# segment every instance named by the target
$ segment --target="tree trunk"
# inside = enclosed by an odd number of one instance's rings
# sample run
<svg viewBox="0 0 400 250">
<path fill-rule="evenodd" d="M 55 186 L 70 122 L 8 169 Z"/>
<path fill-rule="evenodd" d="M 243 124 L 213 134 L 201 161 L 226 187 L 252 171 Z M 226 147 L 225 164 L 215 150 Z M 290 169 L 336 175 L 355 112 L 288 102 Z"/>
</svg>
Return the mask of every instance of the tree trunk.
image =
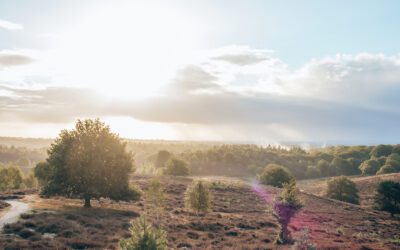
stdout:
<svg viewBox="0 0 400 250">
<path fill-rule="evenodd" d="M 91 202 L 90 196 L 86 195 L 85 194 L 84 201 L 84 207 L 86 208 L 90 208 L 91 207 L 91 203 L 90 200 Z"/>
</svg>

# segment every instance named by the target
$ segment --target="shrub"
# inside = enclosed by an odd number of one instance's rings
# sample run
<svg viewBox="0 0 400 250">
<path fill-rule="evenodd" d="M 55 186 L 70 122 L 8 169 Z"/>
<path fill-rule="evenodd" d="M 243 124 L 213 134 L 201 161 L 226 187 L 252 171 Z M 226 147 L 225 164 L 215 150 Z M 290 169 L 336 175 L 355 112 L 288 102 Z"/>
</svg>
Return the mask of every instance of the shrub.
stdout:
<svg viewBox="0 0 400 250">
<path fill-rule="evenodd" d="M 329 165 L 328 161 L 324 160 L 319 160 L 317 164 L 317 168 L 318 168 L 321 174 L 321 176 L 325 177 L 329 176 Z"/>
<path fill-rule="evenodd" d="M 359 203 L 358 189 L 355 183 L 349 179 L 343 176 L 339 176 L 341 177 L 336 177 L 328 181 L 328 185 L 326 193 L 326 196 L 330 198 L 346 202 L 357 204 Z"/>
<path fill-rule="evenodd" d="M 363 175 L 375 175 L 378 170 L 379 170 L 380 166 L 379 162 L 378 161 L 374 159 L 369 159 L 371 160 L 364 161 L 359 167 Z"/>
<path fill-rule="evenodd" d="M 22 183 L 23 183 L 23 179 L 21 171 L 16 167 L 8 167 L 0 169 L 0 191 L 4 191 L 12 189 L 16 189 L 20 188 Z"/>
<path fill-rule="evenodd" d="M 387 156 L 391 154 L 392 152 L 393 147 L 390 145 L 381 145 L 383 144 L 375 146 L 371 151 L 370 154 L 373 157 L 378 158 L 382 156 Z"/>
<path fill-rule="evenodd" d="M 308 166 L 306 172 L 307 179 L 308 178 L 319 178 L 321 176 L 321 172 L 320 172 L 319 168 L 318 168 L 315 166 Z"/>
<path fill-rule="evenodd" d="M 269 164 L 264 170 L 259 177 L 259 178 L 261 182 L 262 183 L 266 185 L 271 185 L 277 187 L 283 187 L 283 184 L 291 182 L 294 178 L 292 174 L 285 168 L 279 165 L 275 164 Z"/>
<path fill-rule="evenodd" d="M 398 145 L 394 145 L 392 151 L 392 153 L 399 154 L 400 156 L 400 144 L 396 144 Z"/>
<path fill-rule="evenodd" d="M 155 162 L 155 167 L 157 168 L 161 168 L 165 167 L 165 166 L 167 162 L 172 156 L 172 155 L 169 151 L 163 150 L 162 150 L 158 152 L 157 155 Z"/>
<path fill-rule="evenodd" d="M 332 161 L 331 163 L 331 167 L 332 167 L 336 170 L 336 174 L 339 175 L 353 175 L 358 173 L 358 168 L 357 170 L 353 168 L 353 166 L 347 161 L 339 157 L 335 157 Z"/>
<path fill-rule="evenodd" d="M 386 211 L 390 213 L 392 217 L 396 214 L 400 213 L 400 182 L 388 181 L 382 181 L 379 185 L 377 189 L 377 192 L 374 198 L 375 208 L 379 210 Z"/>
<path fill-rule="evenodd" d="M 273 207 L 275 216 L 276 216 L 278 221 L 280 225 L 280 231 L 276 240 L 276 243 L 281 244 L 291 243 L 292 240 L 288 226 L 292 218 L 298 211 L 303 205 L 302 201 L 299 199 L 295 181 L 294 180 L 289 183 L 285 183 L 284 185 L 278 201 L 276 201 Z"/>
<path fill-rule="evenodd" d="M 211 201 L 209 188 L 201 181 L 194 181 L 187 189 L 185 195 L 185 202 L 187 207 L 197 212 L 208 212 L 211 208 Z"/>
<path fill-rule="evenodd" d="M 377 175 L 386 174 L 399 172 L 399 170 L 391 165 L 386 165 L 382 166 L 376 174 Z"/>
<path fill-rule="evenodd" d="M 167 244 L 166 232 L 164 230 L 160 229 L 153 228 L 151 224 L 147 222 L 145 217 L 142 216 L 137 219 L 131 223 L 130 231 L 132 236 L 129 238 L 120 240 L 120 245 L 121 249 L 126 250 L 160 250 L 168 249 Z"/>
<path fill-rule="evenodd" d="M 382 166 L 385 165 L 387 158 L 386 156 L 382 156 L 376 159 L 379 163 L 381 167 Z"/>
<path fill-rule="evenodd" d="M 159 218 L 163 210 L 165 199 L 163 188 L 161 182 L 157 179 L 152 179 L 150 181 L 148 189 L 146 193 L 147 194 L 147 198 L 149 199 L 153 206 L 154 213 L 156 214 L 157 224 L 158 226 L 159 224 Z"/>
<path fill-rule="evenodd" d="M 189 170 L 188 163 L 180 159 L 174 157 L 170 159 L 169 159 L 166 164 L 166 168 L 165 173 L 169 175 L 178 176 L 185 176 L 189 175 Z"/>
</svg>

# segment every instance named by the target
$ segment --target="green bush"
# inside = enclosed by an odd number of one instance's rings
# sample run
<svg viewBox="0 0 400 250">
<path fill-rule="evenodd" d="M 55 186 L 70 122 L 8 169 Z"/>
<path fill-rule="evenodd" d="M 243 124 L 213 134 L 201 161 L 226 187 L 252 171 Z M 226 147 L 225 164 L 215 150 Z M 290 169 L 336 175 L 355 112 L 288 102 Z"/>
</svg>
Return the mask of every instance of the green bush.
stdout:
<svg viewBox="0 0 400 250">
<path fill-rule="evenodd" d="M 332 161 L 331 163 L 331 167 L 332 167 L 336 170 L 336 174 L 339 175 L 352 175 L 360 173 L 358 169 L 353 167 L 348 161 L 343 159 L 339 157 L 335 157 Z"/>
<path fill-rule="evenodd" d="M 377 192 L 374 198 L 375 209 L 390 212 L 392 217 L 396 214 L 400 213 L 400 182 L 388 181 L 382 181 L 379 185 L 377 191 Z"/>
<path fill-rule="evenodd" d="M 286 203 L 292 207 L 293 207 L 298 210 L 299 209 L 303 207 L 303 203 L 301 199 L 299 197 L 299 191 L 297 187 L 296 188 L 296 183 L 293 179 L 293 181 L 286 183 L 283 184 L 283 189 L 281 193 L 280 194 L 280 199 L 281 201 Z"/>
<path fill-rule="evenodd" d="M 264 170 L 259 177 L 259 179 L 263 184 L 267 185 L 271 185 L 277 187 L 283 187 L 283 183 L 288 183 L 294 180 L 293 176 L 286 168 L 276 164 L 270 164 L 266 166 Z"/>
<path fill-rule="evenodd" d="M 328 181 L 328 185 L 326 193 L 326 197 L 346 202 L 357 204 L 359 203 L 358 189 L 355 183 L 349 179 L 343 176 L 339 176 L 341 177 L 336 177 Z"/>
<path fill-rule="evenodd" d="M 130 231 L 132 236 L 129 238 L 120 240 L 120 245 L 121 249 L 126 250 L 164 250 L 168 249 L 167 244 L 167 239 L 165 230 L 153 228 L 151 224 L 147 222 L 145 217 L 142 216 L 137 219 L 131 223 Z"/>
<path fill-rule="evenodd" d="M 380 144 L 380 145 L 375 146 L 370 153 L 371 157 L 379 158 L 379 157 L 383 156 L 387 156 L 391 154 L 392 152 L 393 146 L 391 145 L 384 145 Z"/>
<path fill-rule="evenodd" d="M 379 170 L 380 171 L 377 171 L 376 175 L 386 174 L 399 172 L 399 170 L 391 165 L 386 165 L 382 166 Z"/>
<path fill-rule="evenodd" d="M 166 166 L 165 174 L 169 175 L 178 176 L 185 176 L 189 175 L 189 169 L 188 164 L 187 162 L 182 160 L 175 157 L 173 157 L 167 161 Z"/>
<path fill-rule="evenodd" d="M 4 168 L 0 168 L 0 191 L 4 191 L 8 190 L 21 188 L 22 182 L 23 184 L 23 179 L 21 171 L 16 167 L 8 167 Z"/>
<path fill-rule="evenodd" d="M 380 166 L 379 162 L 378 161 L 374 159 L 370 159 L 370 160 L 365 161 L 361 164 L 359 168 L 360 168 L 362 174 L 365 175 L 375 175 L 378 170 L 379 170 Z"/>
<path fill-rule="evenodd" d="M 194 181 L 187 189 L 185 195 L 185 203 L 188 208 L 193 210 L 197 212 L 208 212 L 211 208 L 211 200 L 209 188 L 201 181 Z"/>
<path fill-rule="evenodd" d="M 168 160 L 172 157 L 172 153 L 171 153 L 168 151 L 164 150 L 160 150 L 157 154 L 157 156 L 155 162 L 155 167 L 157 168 L 161 168 L 165 167 L 166 164 Z"/>
<path fill-rule="evenodd" d="M 317 164 L 317 168 L 318 168 L 322 177 L 326 177 L 329 176 L 330 172 L 329 171 L 330 165 L 329 167 L 329 162 L 325 160 L 321 159 L 323 160 L 319 160 Z"/>
</svg>

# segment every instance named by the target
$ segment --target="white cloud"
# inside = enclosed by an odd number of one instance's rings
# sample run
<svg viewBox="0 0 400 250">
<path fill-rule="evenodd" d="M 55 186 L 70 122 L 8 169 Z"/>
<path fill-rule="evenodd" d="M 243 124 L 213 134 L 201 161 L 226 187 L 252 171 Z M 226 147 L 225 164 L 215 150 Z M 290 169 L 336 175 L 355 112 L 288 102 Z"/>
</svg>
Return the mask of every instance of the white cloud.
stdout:
<svg viewBox="0 0 400 250">
<path fill-rule="evenodd" d="M 21 30 L 23 29 L 23 25 L 16 23 L 5 20 L 1 20 L 0 18 L 0 29 L 12 30 L 13 31 L 17 30 Z"/>
</svg>

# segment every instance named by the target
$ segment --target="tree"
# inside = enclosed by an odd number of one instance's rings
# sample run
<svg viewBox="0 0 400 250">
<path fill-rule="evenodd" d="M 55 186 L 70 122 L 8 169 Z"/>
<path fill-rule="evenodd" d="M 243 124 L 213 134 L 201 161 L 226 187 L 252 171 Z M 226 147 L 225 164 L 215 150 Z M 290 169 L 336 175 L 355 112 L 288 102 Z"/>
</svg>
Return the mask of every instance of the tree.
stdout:
<svg viewBox="0 0 400 250">
<path fill-rule="evenodd" d="M 382 181 L 379 185 L 377 189 L 377 191 L 374 198 L 375 208 L 379 210 L 386 211 L 390 213 L 392 217 L 396 214 L 400 214 L 400 182 L 388 181 Z"/>
<path fill-rule="evenodd" d="M 378 170 L 379 170 L 380 166 L 379 162 L 378 161 L 374 159 L 370 159 L 363 162 L 359 167 L 363 175 L 375 175 Z"/>
<path fill-rule="evenodd" d="M 165 231 L 159 228 L 153 228 L 151 224 L 147 222 L 145 217 L 142 216 L 135 220 L 131 222 L 130 232 L 132 233 L 130 238 L 120 240 L 120 246 L 122 250 L 166 250 L 168 249 L 167 245 L 168 243 Z"/>
<path fill-rule="evenodd" d="M 294 178 L 292 174 L 285 168 L 279 165 L 275 164 L 270 164 L 265 167 L 265 168 L 259 177 L 259 178 L 261 182 L 262 183 L 266 185 L 271 185 L 277 187 L 283 187 L 283 184 L 291 182 Z"/>
<path fill-rule="evenodd" d="M 379 170 L 380 171 L 377 171 L 376 175 L 386 174 L 399 172 L 399 170 L 391 165 L 386 165 L 382 166 Z"/>
<path fill-rule="evenodd" d="M 128 183 L 129 175 L 134 169 L 133 164 L 133 157 L 131 153 L 126 152 L 126 144 L 103 123 L 99 119 L 93 120 L 88 119 L 86 120 L 78 120 L 73 130 L 63 130 L 48 151 L 48 157 L 45 163 L 38 165 L 35 171 L 39 180 L 44 184 L 42 193 L 46 195 L 60 195 L 70 197 L 76 197 L 84 199 L 84 207 L 91 207 L 90 200 L 94 198 L 108 197 L 114 200 L 130 200 L 138 198 L 138 192 L 130 188 Z M 50 170 L 48 178 L 46 173 L 41 172 Z"/>
<path fill-rule="evenodd" d="M 188 164 L 187 162 L 175 157 L 172 157 L 172 158 L 168 160 L 166 164 L 166 168 L 165 173 L 169 175 L 178 176 L 185 176 L 189 175 L 189 169 Z"/>
<path fill-rule="evenodd" d="M 153 206 L 153 210 L 156 215 L 157 223 L 157 227 L 159 224 L 159 218 L 163 210 L 163 208 L 165 201 L 164 192 L 161 183 L 158 179 L 154 179 L 150 180 L 148 189 L 146 195 L 147 193 L 147 198 L 149 199 Z"/>
<path fill-rule="evenodd" d="M 382 156 L 387 156 L 391 154 L 392 152 L 393 146 L 389 145 L 385 145 L 381 144 L 376 146 L 371 150 L 370 154 L 372 158 L 373 157 L 378 158 Z"/>
<path fill-rule="evenodd" d="M 321 177 L 321 173 L 319 168 L 315 166 L 308 166 L 307 169 L 306 174 L 307 178 L 317 178 Z"/>
<path fill-rule="evenodd" d="M 12 189 L 16 189 L 20 188 L 22 183 L 23 183 L 23 179 L 21 171 L 16 167 L 12 166 L 0 169 L 0 191 L 4 191 Z"/>
<path fill-rule="evenodd" d="M 34 174 L 38 181 L 41 186 L 45 186 L 51 179 L 53 173 L 53 169 L 47 161 L 43 161 L 45 162 L 38 162 L 34 169 Z"/>
<path fill-rule="evenodd" d="M 332 167 L 336 169 L 336 174 L 339 175 L 353 175 L 358 173 L 358 169 L 354 169 L 351 164 L 347 161 L 339 157 L 336 157 L 332 160 L 331 165 Z"/>
<path fill-rule="evenodd" d="M 274 204 L 273 208 L 278 221 L 280 225 L 280 231 L 276 240 L 276 243 L 281 244 L 291 243 L 292 240 L 288 226 L 292 218 L 302 207 L 303 203 L 298 196 L 298 190 L 296 184 L 293 179 L 290 183 L 284 183 L 283 188 L 278 200 Z"/>
<path fill-rule="evenodd" d="M 327 161 L 323 159 L 321 160 L 319 160 L 317 164 L 317 168 L 318 168 L 321 174 L 321 176 L 325 177 L 329 176 L 329 169 L 330 167 L 328 161 Z"/>
<path fill-rule="evenodd" d="M 155 162 L 155 167 L 158 168 L 164 168 L 167 162 L 172 156 L 172 155 L 169 151 L 163 150 L 162 150 L 158 152 L 157 155 Z"/>
<path fill-rule="evenodd" d="M 346 202 L 357 204 L 359 203 L 358 189 L 355 183 L 349 179 L 343 176 L 339 176 L 341 177 L 336 177 L 328 181 L 328 185 L 326 193 L 326 197 Z"/>
<path fill-rule="evenodd" d="M 211 200 L 209 188 L 200 180 L 201 181 L 194 181 L 187 189 L 185 193 L 185 202 L 187 207 L 191 209 L 196 211 L 197 213 L 202 212 L 208 212 L 211 208 Z"/>
</svg>

